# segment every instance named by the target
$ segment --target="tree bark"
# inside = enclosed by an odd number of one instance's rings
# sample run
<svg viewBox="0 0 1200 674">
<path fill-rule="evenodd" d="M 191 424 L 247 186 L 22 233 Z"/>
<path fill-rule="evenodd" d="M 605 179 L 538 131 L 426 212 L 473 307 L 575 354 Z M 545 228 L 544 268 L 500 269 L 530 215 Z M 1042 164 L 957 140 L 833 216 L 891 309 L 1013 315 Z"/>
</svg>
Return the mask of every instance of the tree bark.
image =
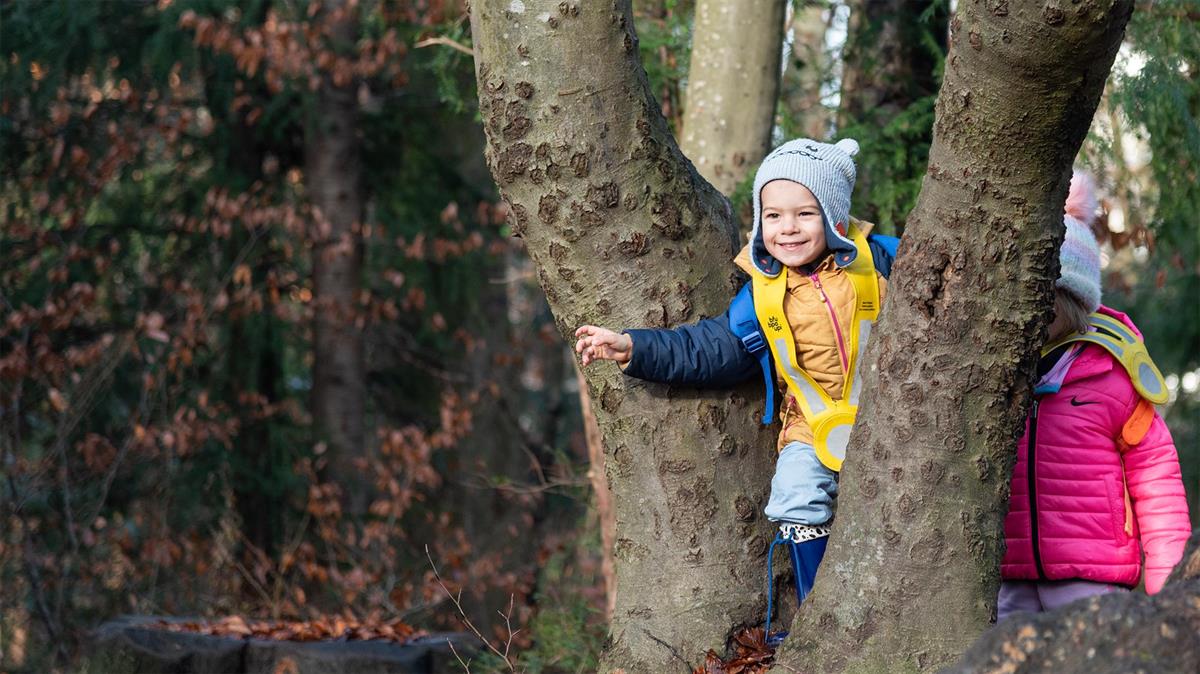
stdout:
<svg viewBox="0 0 1200 674">
<path fill-rule="evenodd" d="M 938 91 L 936 50 L 944 47 L 947 17 L 943 0 L 850 0 L 851 11 L 843 57 L 841 100 L 838 116 L 838 129 L 843 130 L 865 127 L 881 138 L 890 138 L 882 131 L 919 100 L 925 99 Z M 856 185 L 857 215 L 873 223 L 890 222 L 904 215 L 885 209 L 875 192 L 878 187 L 917 177 L 923 165 L 914 166 L 917 162 L 906 163 L 903 168 L 894 165 L 891 155 L 900 150 L 887 144 L 875 147 L 866 143 L 858 159 L 858 177 Z M 894 143 L 914 142 L 914 135 L 923 148 L 930 141 L 929 129 L 904 130 Z M 925 11 L 933 11 L 928 22 L 920 20 Z"/>
<path fill-rule="evenodd" d="M 768 151 L 779 90 L 783 24 L 786 0 L 698 0 L 695 11 L 693 43 L 689 70 L 680 147 L 703 177 L 724 194 L 729 195 Z"/>
<path fill-rule="evenodd" d="M 352 462 L 364 452 L 365 363 L 364 358 L 364 333 L 360 314 L 356 311 L 363 261 L 362 223 L 364 211 L 364 198 L 361 182 L 362 164 L 357 135 L 357 100 L 353 82 L 336 83 L 329 72 L 322 79 L 306 130 L 305 149 L 307 183 L 314 212 L 312 268 L 314 291 L 313 383 L 312 396 L 313 419 L 318 433 L 329 445 L 328 477 L 341 485 L 353 513 L 365 513 L 367 502 L 365 482 Z M 332 22 L 328 34 L 333 47 L 353 46 L 358 19 L 339 2 L 329 2 L 331 12 L 346 12 Z"/>
<path fill-rule="evenodd" d="M 837 522 L 813 595 L 801 610 L 778 658 L 781 664 L 805 671 L 927 671 L 951 663 L 986 627 L 994 615 L 1002 532 L 1015 439 L 1025 419 L 1036 350 L 1044 341 L 1062 231 L 1062 212 L 1073 160 L 1085 134 L 1132 9 L 1132 0 L 1106 0 L 1084 3 L 963 2 L 952 24 L 952 45 L 939 98 L 930 165 L 894 269 L 884 310 L 867 350 L 864 398 L 842 475 Z"/>
<path fill-rule="evenodd" d="M 579 392 L 589 464 L 588 476 L 592 487 L 595 506 L 601 534 L 601 573 L 605 586 L 605 620 L 611 622 L 616 606 L 616 586 L 613 555 L 616 527 L 611 494 L 605 468 L 603 438 L 592 409 L 592 402 L 582 370 L 577 367 L 577 374 L 579 385 Z"/>
<path fill-rule="evenodd" d="M 675 145 L 637 59 L 636 39 L 628 0 L 608 5 L 576 2 L 476 0 L 471 9 L 481 115 L 488 138 L 488 162 L 510 210 L 514 234 L 523 237 L 564 339 L 585 322 L 613 326 L 668 326 L 720 313 L 738 287 L 731 260 L 739 241 L 726 200 L 696 174 Z M 618 595 L 602 669 L 653 673 L 685 670 L 709 648 L 722 649 L 733 627 L 760 622 L 764 606 L 762 567 L 770 530 L 760 514 L 773 462 L 772 438 L 757 426 L 760 400 L 729 392 L 704 392 L 628 381 L 609 363 L 585 372 L 604 441 L 616 516 L 615 558 Z"/>
<path fill-rule="evenodd" d="M 825 46 L 825 39 L 828 26 L 825 19 L 826 3 L 819 0 L 801 0 L 796 3 L 791 23 L 792 43 L 782 77 L 781 90 L 781 101 L 786 111 L 784 117 L 790 120 L 792 129 L 786 129 L 790 136 L 800 136 L 820 140 L 828 138 L 832 129 L 832 113 L 822 102 L 822 87 L 831 68 L 831 64 Z"/>
</svg>

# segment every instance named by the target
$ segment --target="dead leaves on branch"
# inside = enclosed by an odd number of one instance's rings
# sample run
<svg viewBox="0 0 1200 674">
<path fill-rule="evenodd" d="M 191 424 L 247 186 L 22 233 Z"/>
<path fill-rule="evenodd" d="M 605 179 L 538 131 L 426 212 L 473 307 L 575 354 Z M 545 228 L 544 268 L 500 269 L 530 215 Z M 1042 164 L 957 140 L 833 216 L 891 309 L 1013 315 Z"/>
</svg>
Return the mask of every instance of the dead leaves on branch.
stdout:
<svg viewBox="0 0 1200 674">
<path fill-rule="evenodd" d="M 693 670 L 693 674 L 760 674 L 769 671 L 774 661 L 775 649 L 765 643 L 765 634 L 763 628 L 749 628 L 738 632 L 734 637 L 734 655 L 725 661 L 715 652 L 711 650 L 706 654 L 705 662 Z"/>
<path fill-rule="evenodd" d="M 230 616 L 219 620 L 198 622 L 171 622 L 161 621 L 153 625 L 156 629 L 180 633 L 193 633 L 217 636 L 303 642 L 326 641 L 358 641 L 381 640 L 397 643 L 405 643 L 426 634 L 399 620 L 384 621 L 377 618 L 369 618 L 363 621 L 339 616 L 329 616 L 307 621 L 248 620 L 240 616 Z"/>
</svg>

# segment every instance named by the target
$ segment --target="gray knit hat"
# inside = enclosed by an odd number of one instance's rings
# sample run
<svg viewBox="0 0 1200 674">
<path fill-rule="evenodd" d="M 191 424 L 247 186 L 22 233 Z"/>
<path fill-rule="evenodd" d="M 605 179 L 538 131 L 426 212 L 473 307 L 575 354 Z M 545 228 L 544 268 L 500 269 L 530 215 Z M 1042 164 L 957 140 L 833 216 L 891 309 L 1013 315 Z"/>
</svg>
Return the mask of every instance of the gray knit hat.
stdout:
<svg viewBox="0 0 1200 674">
<path fill-rule="evenodd" d="M 844 233 L 848 229 L 850 200 L 856 177 L 856 170 L 852 157 L 858 153 L 859 147 L 854 139 L 843 139 L 834 144 L 821 143 L 810 139 L 795 139 L 776 148 L 763 161 L 756 174 L 753 189 L 753 229 L 751 235 L 751 263 L 764 274 L 772 278 L 780 273 L 782 265 L 766 250 L 761 233 L 761 189 L 772 180 L 785 179 L 801 184 L 811 191 L 821 207 L 826 232 L 826 245 L 833 252 L 837 266 L 844 267 L 855 259 L 857 251 L 853 243 Z"/>
</svg>

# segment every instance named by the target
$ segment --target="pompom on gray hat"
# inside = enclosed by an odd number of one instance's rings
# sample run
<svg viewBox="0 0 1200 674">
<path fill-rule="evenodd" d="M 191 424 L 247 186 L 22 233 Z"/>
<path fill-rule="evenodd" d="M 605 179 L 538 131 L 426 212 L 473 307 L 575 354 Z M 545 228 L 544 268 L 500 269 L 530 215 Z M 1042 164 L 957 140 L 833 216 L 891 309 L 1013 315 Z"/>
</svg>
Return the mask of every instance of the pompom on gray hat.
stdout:
<svg viewBox="0 0 1200 674">
<path fill-rule="evenodd" d="M 856 170 L 853 158 L 859 151 L 858 143 L 852 139 L 843 139 L 832 145 L 802 138 L 787 142 L 773 150 L 763 161 L 756 174 L 753 187 L 753 223 L 750 258 L 754 267 L 768 277 L 778 276 L 783 266 L 766 250 L 761 231 L 761 191 L 766 184 L 774 180 L 785 179 L 801 184 L 812 192 L 821 209 L 825 226 L 826 244 L 833 254 L 837 265 L 844 268 L 857 257 L 857 250 L 846 234 L 849 224 L 850 199 L 856 179 Z"/>
</svg>

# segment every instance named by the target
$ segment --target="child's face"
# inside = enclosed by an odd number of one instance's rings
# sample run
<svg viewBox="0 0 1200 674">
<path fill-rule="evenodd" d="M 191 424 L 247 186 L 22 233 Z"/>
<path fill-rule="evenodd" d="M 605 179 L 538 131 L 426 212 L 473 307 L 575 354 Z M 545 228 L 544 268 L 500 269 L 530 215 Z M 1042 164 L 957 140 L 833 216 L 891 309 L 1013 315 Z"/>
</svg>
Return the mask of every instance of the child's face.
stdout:
<svg viewBox="0 0 1200 674">
<path fill-rule="evenodd" d="M 821 257 L 826 251 L 825 229 L 818 201 L 808 188 L 798 183 L 787 180 L 773 180 L 763 187 L 760 194 L 762 231 L 765 247 L 774 258 L 787 267 L 798 267 L 812 263 Z"/>
</svg>

